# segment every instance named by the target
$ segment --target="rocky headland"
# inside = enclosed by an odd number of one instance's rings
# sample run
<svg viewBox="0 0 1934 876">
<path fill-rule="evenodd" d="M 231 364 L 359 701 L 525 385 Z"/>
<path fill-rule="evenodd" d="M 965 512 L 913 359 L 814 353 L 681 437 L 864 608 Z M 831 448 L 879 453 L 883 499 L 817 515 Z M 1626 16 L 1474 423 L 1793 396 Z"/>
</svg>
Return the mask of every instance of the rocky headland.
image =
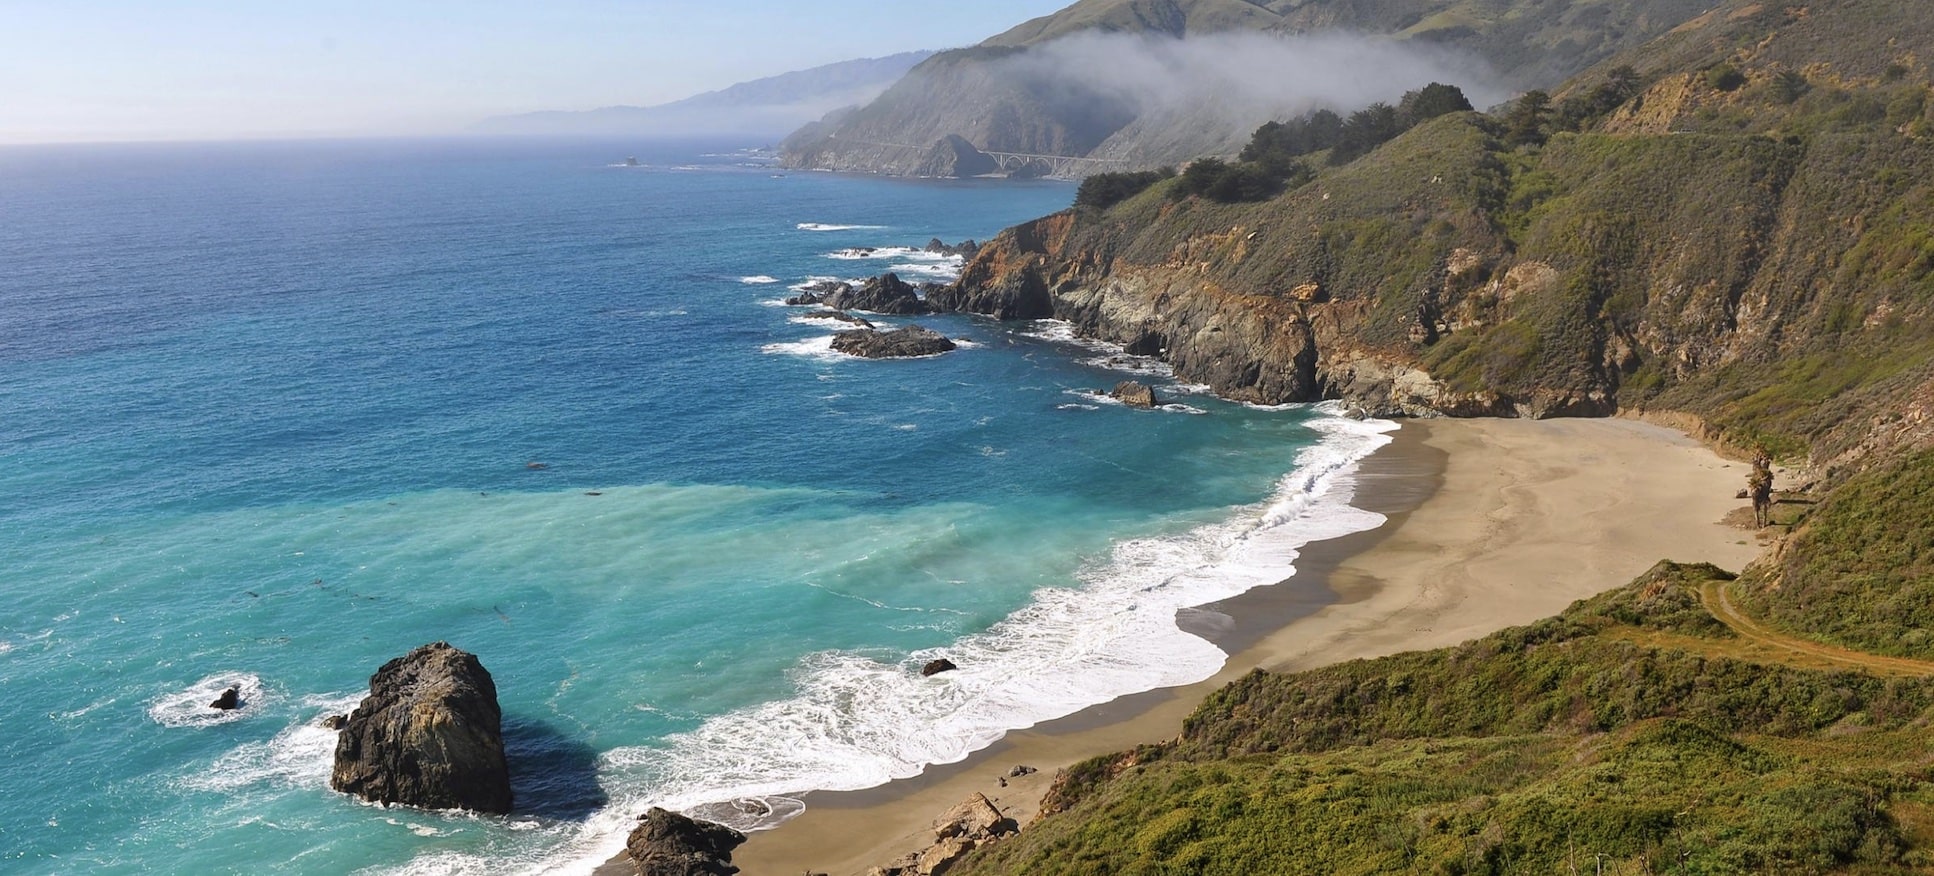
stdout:
<svg viewBox="0 0 1934 876">
<path fill-rule="evenodd" d="M 501 730 L 501 714 L 493 679 L 474 655 L 437 641 L 384 664 L 370 679 L 370 693 L 350 715 L 340 730 L 330 785 L 334 789 L 375 803 L 433 809 L 459 809 L 498 814 L 511 812 L 512 796 Z"/>
</svg>

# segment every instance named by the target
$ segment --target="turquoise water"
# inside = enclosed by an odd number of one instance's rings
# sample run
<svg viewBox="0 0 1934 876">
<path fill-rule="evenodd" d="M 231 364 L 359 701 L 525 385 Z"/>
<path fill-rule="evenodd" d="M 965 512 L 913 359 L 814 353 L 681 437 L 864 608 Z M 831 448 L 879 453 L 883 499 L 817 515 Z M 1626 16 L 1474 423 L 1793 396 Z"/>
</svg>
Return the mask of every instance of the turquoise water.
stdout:
<svg viewBox="0 0 1934 876">
<path fill-rule="evenodd" d="M 607 854 L 641 806 L 667 804 L 753 828 L 777 824 L 809 789 L 866 787 L 962 756 L 1018 728 L 1127 693 L 1205 678 L 1223 655 L 1173 627 L 1173 611 L 1286 577 L 1301 543 L 1376 523 L 1346 506 L 1351 462 L 1381 443 L 1381 429 L 1302 409 L 1260 410 L 1219 402 L 1144 362 L 1070 340 L 1063 325 L 939 317 L 919 321 L 972 343 L 937 359 L 873 362 L 828 353 L 826 328 L 777 303 L 792 283 L 897 270 L 914 279 L 946 277 L 954 263 L 896 247 L 978 236 L 1067 205 L 1072 187 L 780 175 L 717 145 L 535 142 L 51 147 L 0 149 L 0 693 L 0 871 L 495 873 L 581 869 Z M 351 708 L 378 664 L 438 638 L 479 654 L 500 688 L 520 810 L 508 819 L 376 809 L 326 789 L 333 735 L 314 722 Z M 1150 413 L 1086 395 L 1121 379 L 1139 369 L 1178 403 Z M 203 708 L 228 683 L 243 684 L 246 709 L 221 715 Z M 942 653 L 964 668 L 930 680 L 917 667 Z"/>
</svg>

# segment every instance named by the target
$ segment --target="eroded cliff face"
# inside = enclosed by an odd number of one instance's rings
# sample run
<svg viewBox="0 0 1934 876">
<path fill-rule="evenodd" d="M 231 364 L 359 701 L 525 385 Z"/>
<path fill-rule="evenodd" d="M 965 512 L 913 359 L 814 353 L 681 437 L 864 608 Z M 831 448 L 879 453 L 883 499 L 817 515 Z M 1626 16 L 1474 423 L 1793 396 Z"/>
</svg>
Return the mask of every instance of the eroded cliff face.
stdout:
<svg viewBox="0 0 1934 876">
<path fill-rule="evenodd" d="M 1208 262 L 1188 263 L 1187 252 L 1217 243 L 1195 239 L 1178 247 L 1178 258 L 1153 266 L 1112 259 L 1073 241 L 1076 215 L 1069 211 L 1009 229 L 986 246 L 955 285 L 929 299 L 944 308 L 1005 318 L 1055 318 L 1071 323 L 1079 335 L 1119 343 L 1130 353 L 1157 357 L 1171 364 L 1180 379 L 1207 385 L 1224 398 L 1268 405 L 1344 398 L 1379 416 L 1512 415 L 1520 410 L 1495 393 L 1457 393 L 1418 368 L 1414 358 L 1367 346 L 1358 337 L 1369 310 L 1359 302 L 1332 302 L 1315 283 L 1276 296 L 1233 290 L 1217 280 Z M 1219 238 L 1244 237 L 1249 232 L 1237 227 Z"/>
<path fill-rule="evenodd" d="M 1206 384 L 1227 398 L 1268 404 L 1336 399 L 1388 416 L 1603 416 L 1626 410 L 1678 410 L 1704 417 L 1735 442 L 1769 441 L 1781 453 L 1809 452 L 1826 469 L 1851 467 L 1876 454 L 1934 444 L 1934 342 L 1921 327 L 1934 317 L 1934 264 L 1918 205 L 1934 205 L 1934 147 L 1893 130 L 1830 132 L 1801 137 L 1568 134 L 1533 152 L 1504 147 L 1486 120 L 1472 114 L 1427 124 L 1362 160 L 1264 203 L 1220 204 L 1153 189 L 1110 210 L 1074 209 L 1015 227 L 987 244 L 952 287 L 929 296 L 940 308 L 1011 318 L 1053 317 L 1071 322 L 1077 332 L 1170 361 L 1180 379 Z"/>
</svg>

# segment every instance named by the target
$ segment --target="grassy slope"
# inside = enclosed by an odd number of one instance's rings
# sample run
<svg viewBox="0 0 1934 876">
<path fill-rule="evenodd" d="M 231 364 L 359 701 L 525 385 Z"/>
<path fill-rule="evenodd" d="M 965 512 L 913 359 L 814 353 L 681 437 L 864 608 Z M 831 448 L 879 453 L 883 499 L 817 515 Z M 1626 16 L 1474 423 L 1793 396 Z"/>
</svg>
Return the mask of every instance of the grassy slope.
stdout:
<svg viewBox="0 0 1934 876">
<path fill-rule="evenodd" d="M 1065 774 L 1048 801 L 1062 811 L 972 861 L 967 873 L 1553 873 L 1606 858 L 1609 872 L 1640 872 L 1647 862 L 1660 872 L 1908 872 L 1930 865 L 1927 806 L 1934 801 L 1923 724 L 1934 709 L 1934 683 L 1748 663 L 1725 656 L 1730 634 L 1699 607 L 1697 586 L 1719 573 L 1710 567 L 1663 564 L 1627 588 L 1579 604 L 1559 617 L 1451 649 L 1363 661 L 1292 675 L 1253 674 L 1214 696 L 1190 719 L 1180 740 L 1088 762 Z M 1632 631 L 1672 634 L 1679 647 L 1649 647 L 1632 642 Z"/>
<path fill-rule="evenodd" d="M 1798 16 L 1785 4 L 1732 3 L 1638 56 L 1656 89 L 1604 125 L 1530 149 L 1504 148 L 1493 125 L 1475 114 L 1441 119 L 1267 204 L 1174 203 L 1159 186 L 1102 214 L 1083 213 L 1075 236 L 1103 263 L 1193 263 L 1226 287 L 1268 295 L 1314 280 L 1363 313 L 1363 344 L 1412 355 L 1448 382 L 1506 390 L 1595 384 L 1629 403 L 1696 411 L 1738 437 L 1845 467 L 1846 479 L 1807 516 L 1773 564 L 1749 571 L 1736 593 L 1757 618 L 1804 637 L 1875 653 L 1934 658 L 1934 458 L 1924 426 L 1934 405 L 1934 143 L 1927 57 L 1934 57 L 1934 20 L 1876 0 L 1817 0 Z M 1455 647 L 1286 675 L 1254 673 L 1208 699 L 1177 740 L 1092 760 L 1064 774 L 1049 797 L 1050 817 L 969 860 L 966 873 L 1520 873 L 1589 872 L 1925 872 L 1934 868 L 1934 682 L 1833 670 L 1740 640 L 1702 608 L 1696 590 L 1723 572 L 1665 564 L 1625 589 L 1580 603 L 1559 617 Z M 1509 268 L 1533 262 L 1551 266 L 1556 279 L 1498 294 Z M 1462 247 L 1491 261 L 1473 282 L 1446 276 L 1448 255 Z M 1401 329 L 1419 311 L 1456 327 L 1421 343 Z M 1743 72 L 1746 84 L 1727 92 L 1708 84 L 1721 64 Z M 1780 74 L 1803 71 L 1803 93 L 1777 90 Z"/>
<path fill-rule="evenodd" d="M 1083 213 L 1076 245 L 1106 263 L 1199 265 L 1221 287 L 1274 296 L 1311 281 L 1363 309 L 1350 340 L 1420 365 L 1458 392 L 1496 392 L 1515 399 L 1602 393 L 1629 407 L 1662 407 L 1699 413 L 1741 442 L 1763 441 L 1783 457 L 1811 453 L 1824 462 L 1861 454 L 1894 400 L 1934 383 L 1934 336 L 1921 328 L 1934 314 L 1934 73 L 1901 65 L 1864 79 L 1875 57 L 1934 55 L 1934 24 L 1887 30 L 1872 21 L 1881 0 L 1828 0 L 1796 23 L 1763 11 L 1693 27 L 1667 40 L 1648 69 L 1659 88 L 1630 105 L 1676 106 L 1657 134 L 1627 120 L 1554 135 L 1543 147 L 1513 148 L 1501 142 L 1499 122 L 1473 113 L 1440 118 L 1345 166 L 1325 169 L 1314 181 L 1261 204 L 1172 203 L 1159 188 L 1101 215 Z M 1724 62 L 1746 72 L 1749 85 L 1722 94 L 1698 71 Z M 1807 56 L 1806 92 L 1788 102 L 1769 81 Z M 1552 267 L 1556 281 L 1519 287 L 1503 283 L 1512 267 Z M 1446 268 L 1459 249 L 1479 257 L 1481 269 L 1453 278 Z M 1840 38 L 1859 24 L 1865 37 L 1825 55 L 1805 56 Z M 1683 90 L 1661 64 L 1690 64 Z"/>
<path fill-rule="evenodd" d="M 1773 564 L 1752 570 L 1742 591 L 1742 607 L 1780 627 L 1828 643 L 1873 653 L 1934 659 L 1934 514 L 1928 506 L 1934 499 L 1934 452 L 1921 452 L 1859 476 L 1837 489 L 1811 514 Z"/>
</svg>

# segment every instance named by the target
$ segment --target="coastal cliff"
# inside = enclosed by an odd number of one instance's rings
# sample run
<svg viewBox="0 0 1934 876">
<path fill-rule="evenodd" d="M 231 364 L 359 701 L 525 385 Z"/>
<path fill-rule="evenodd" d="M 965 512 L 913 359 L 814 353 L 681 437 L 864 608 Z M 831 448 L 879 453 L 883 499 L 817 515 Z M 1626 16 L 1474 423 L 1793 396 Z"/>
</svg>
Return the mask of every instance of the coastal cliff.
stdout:
<svg viewBox="0 0 1934 876">
<path fill-rule="evenodd" d="M 1934 73 L 1934 20 L 1880 0 L 1821 0 L 1801 6 L 1737 1 L 1720 6 L 1541 99 L 1522 100 L 1496 115 L 1453 113 L 1419 125 L 1357 159 L 1314 153 L 1268 197 L 1211 197 L 1182 177 L 1116 181 L 1131 191 L 1008 230 L 984 247 L 954 287 L 929 296 L 940 307 L 1012 318 L 1064 318 L 1080 333 L 1171 361 L 1179 378 L 1260 403 L 1340 398 L 1380 415 L 1547 417 L 1669 410 L 1701 424 L 1702 438 L 1810 464 L 1809 482 L 1784 484 L 1760 533 L 1770 550 L 1742 574 L 1666 561 L 1624 588 L 1579 602 L 1560 615 L 1462 644 L 1295 673 L 1255 672 L 1211 695 L 1174 738 L 1091 759 L 1064 770 L 1021 835 L 964 860 L 959 873 L 1550 872 L 1925 872 L 1933 864 L 1926 804 L 1934 778 L 1921 761 L 1934 708 L 1934 580 L 1925 549 L 1934 508 L 1934 229 Z"/>
<path fill-rule="evenodd" d="M 941 308 L 1008 318 L 1054 317 L 1072 322 L 1077 332 L 1171 361 L 1179 377 L 1240 400 L 1268 403 L 1342 398 L 1380 416 L 1578 416 L 1655 408 L 1692 412 L 1738 443 L 1764 442 L 1781 454 L 1811 453 L 1828 468 L 1934 439 L 1922 413 L 1934 395 L 1934 342 L 1919 327 L 1934 314 L 1934 257 L 1922 218 L 1934 210 L 1934 152 L 1926 138 L 1934 107 L 1917 42 L 1934 42 L 1923 29 L 1860 31 L 1876 7 L 1850 0 L 1813 5 L 1805 17 L 1751 3 L 1694 20 L 1653 50 L 1617 59 L 1646 66 L 1583 75 L 1542 117 L 1533 142 L 1511 132 L 1509 114 L 1454 113 L 1421 124 L 1362 158 L 1330 166 L 1321 153 L 1304 159 L 1316 172 L 1270 199 L 1227 203 L 1181 191 L 1182 180 L 1163 180 L 1107 209 L 1083 206 L 1013 228 L 986 244 L 953 287 L 929 296 Z M 1629 80 L 1630 98 L 1583 119 L 1566 114 L 1615 76 Z M 1748 84 L 1677 71 L 1725 66 Z"/>
</svg>

